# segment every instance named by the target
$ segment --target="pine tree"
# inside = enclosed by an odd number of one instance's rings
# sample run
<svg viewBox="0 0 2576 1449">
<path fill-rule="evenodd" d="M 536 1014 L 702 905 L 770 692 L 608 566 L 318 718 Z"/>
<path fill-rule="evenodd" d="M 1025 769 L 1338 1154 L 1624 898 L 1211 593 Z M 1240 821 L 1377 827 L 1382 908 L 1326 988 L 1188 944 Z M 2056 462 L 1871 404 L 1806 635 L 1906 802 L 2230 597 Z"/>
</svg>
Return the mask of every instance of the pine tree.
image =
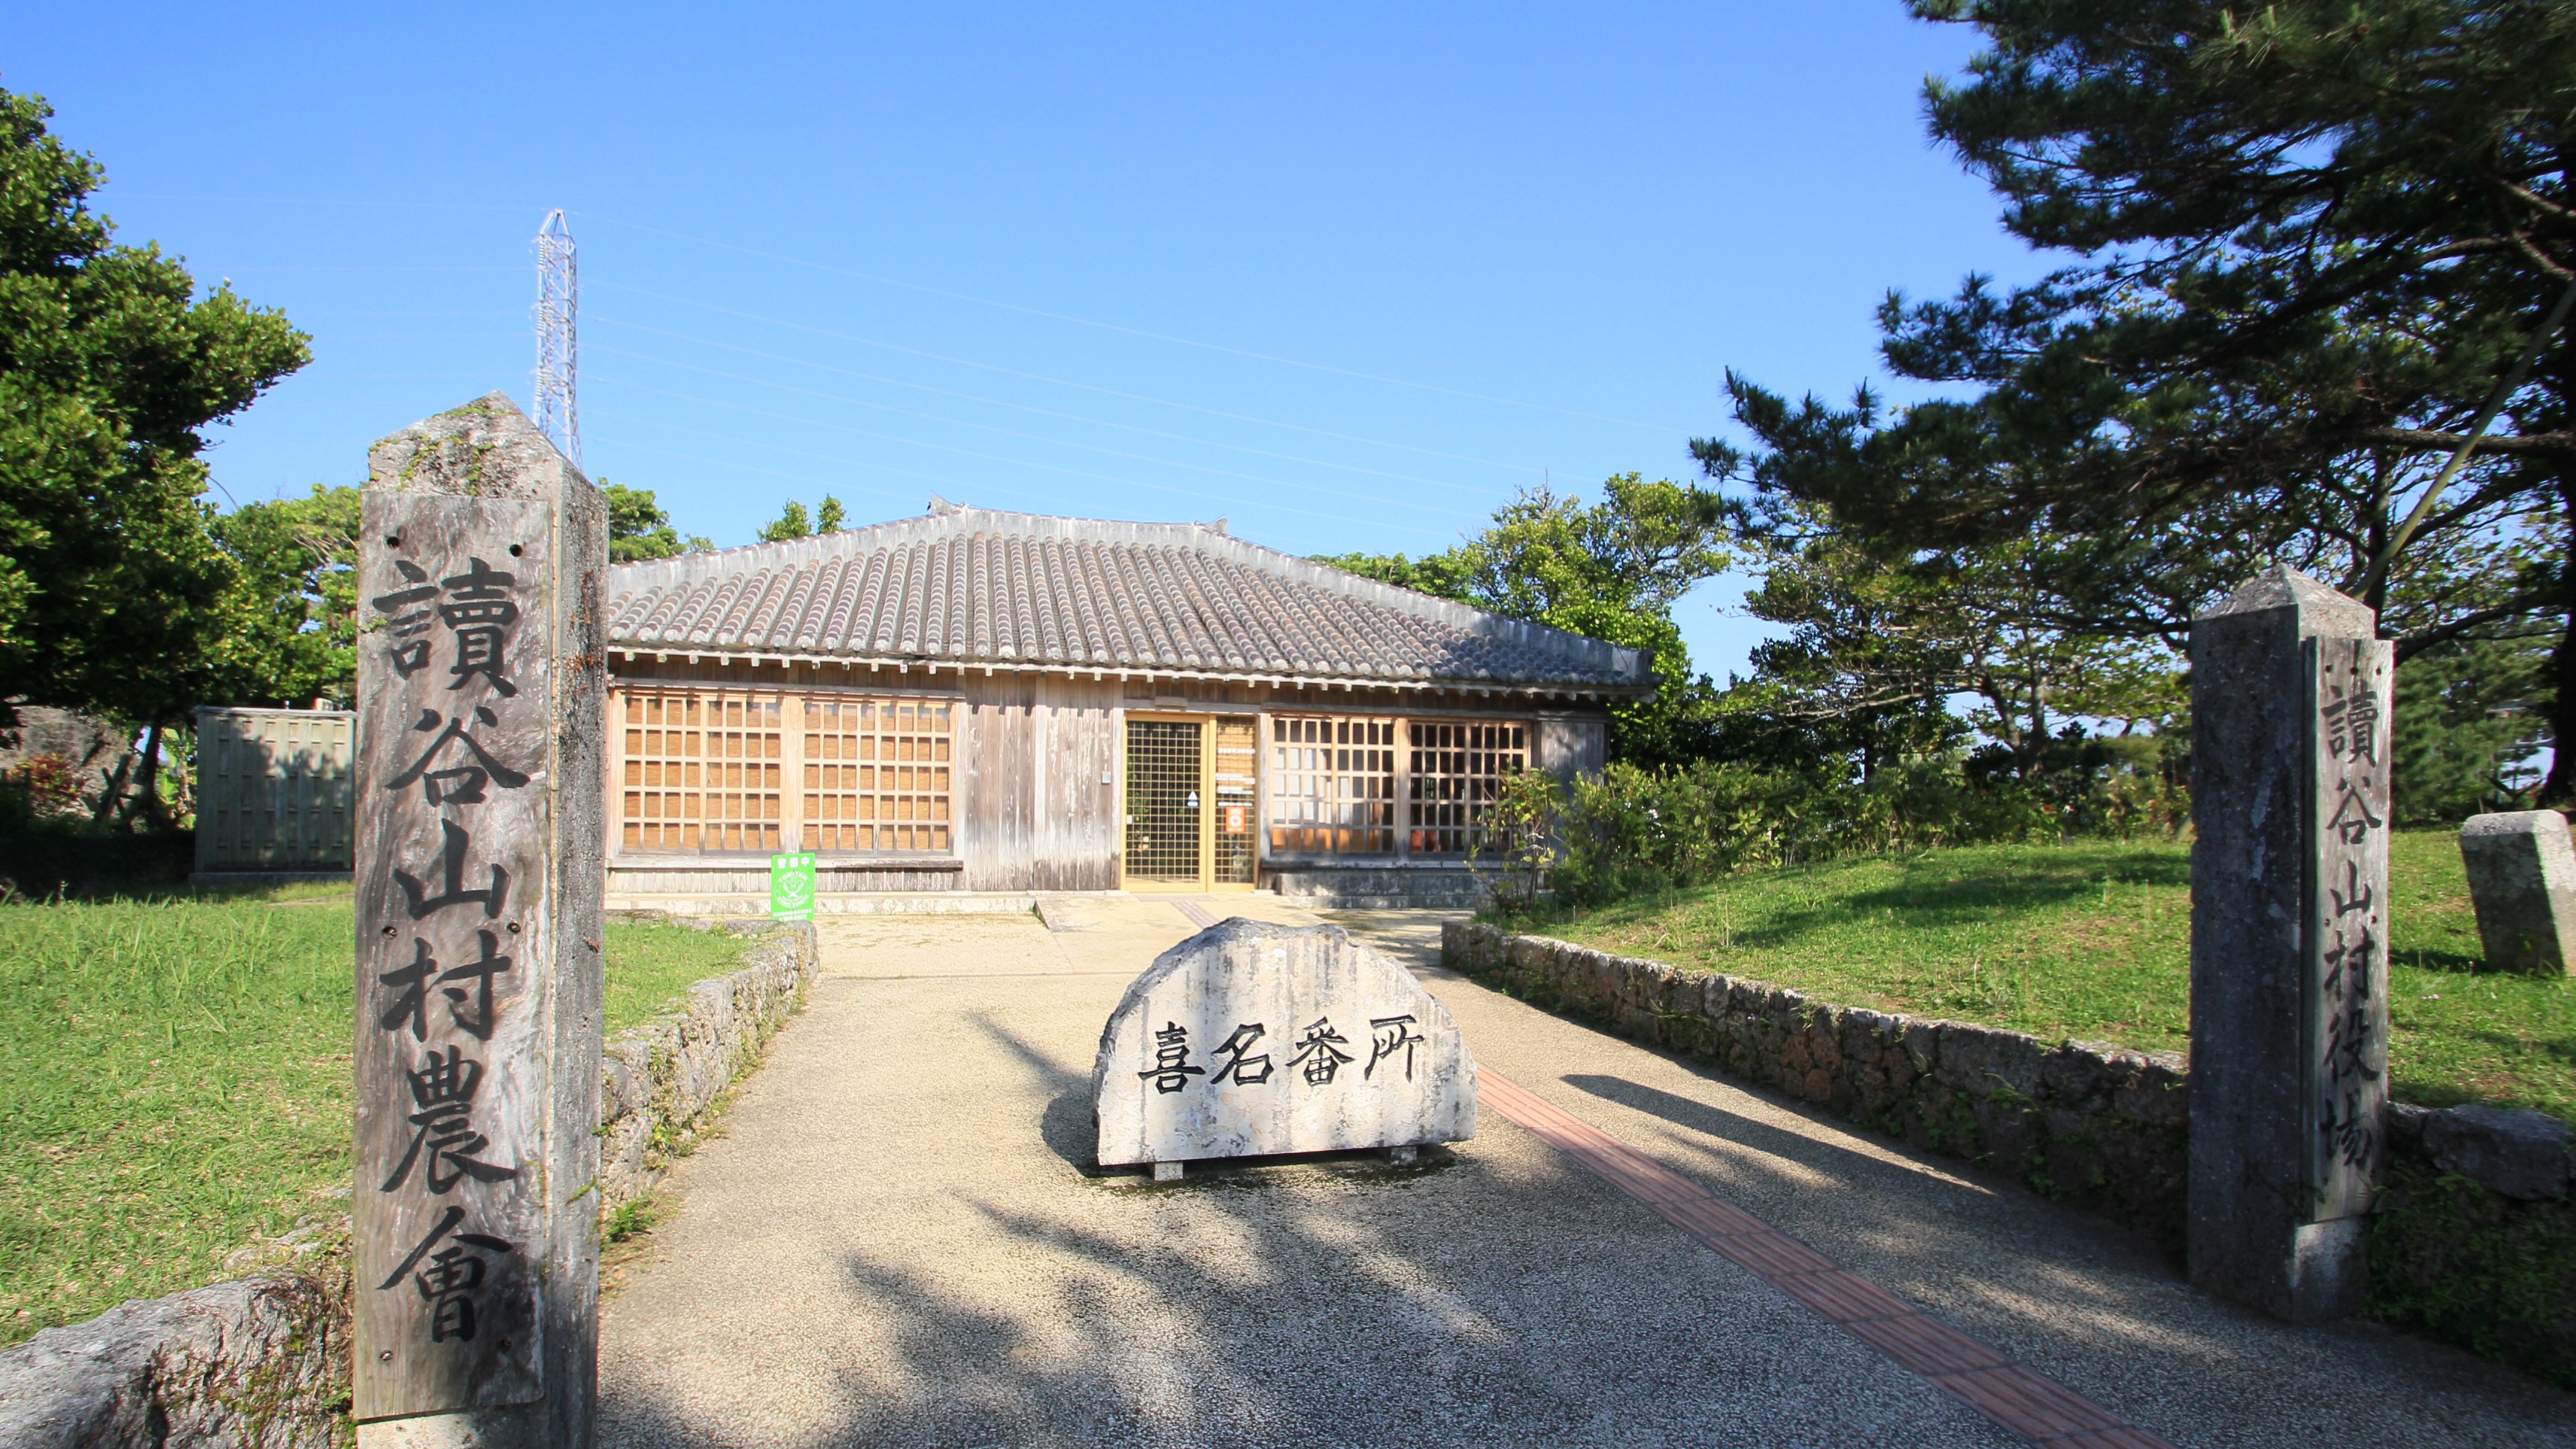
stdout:
<svg viewBox="0 0 2576 1449">
<path fill-rule="evenodd" d="M 2557 633 L 2554 733 L 2576 740 L 2576 616 L 2565 555 L 2576 521 L 2576 355 L 2561 326 L 2576 291 L 2576 149 L 2576 7 L 2559 0 L 2293 0 L 2245 10 L 2182 0 L 1915 0 L 1916 15 L 1978 26 L 1988 41 L 1963 82 L 1929 86 L 1931 129 L 2002 197 L 2008 230 L 2073 261 L 2035 285 L 2001 290 L 1974 276 L 1950 299 L 1882 307 L 1883 357 L 1900 376 L 1954 386 L 1952 395 L 1889 414 L 1864 395 L 1853 408 L 1796 407 L 1737 379 L 1736 413 L 1766 449 L 1751 461 L 1704 442 L 1707 466 L 1830 508 L 1842 525 L 1903 548 L 1973 547 L 2038 531 L 2086 543 L 2061 597 L 2169 630 L 2243 562 L 2243 543 L 2330 564 L 2329 578 L 2383 610 L 2404 656 L 2548 619 Z M 2559 750 L 2548 797 L 2576 799 L 2576 751 Z M 2448 477 L 2445 466 L 2496 403 L 2489 441 Z M 2140 576 L 2167 568 L 2163 599 Z"/>
</svg>

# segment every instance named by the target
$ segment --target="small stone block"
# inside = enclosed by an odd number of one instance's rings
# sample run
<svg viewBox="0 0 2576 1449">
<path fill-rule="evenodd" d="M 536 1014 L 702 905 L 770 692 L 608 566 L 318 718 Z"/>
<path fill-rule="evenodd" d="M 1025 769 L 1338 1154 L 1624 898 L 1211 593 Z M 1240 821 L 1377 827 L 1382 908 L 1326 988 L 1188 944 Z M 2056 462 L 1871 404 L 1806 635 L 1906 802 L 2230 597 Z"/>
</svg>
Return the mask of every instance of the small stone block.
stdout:
<svg viewBox="0 0 2576 1449">
<path fill-rule="evenodd" d="M 1387 1161 L 1393 1166 L 1413 1166 L 1419 1161 L 1419 1148 L 1412 1145 L 1395 1145 L 1385 1149 Z"/>
<path fill-rule="evenodd" d="M 2486 960 L 2497 970 L 2556 975 L 2576 972 L 2576 853 L 2565 818 L 2552 809 L 2475 815 L 2462 826 L 2460 844 Z"/>
<path fill-rule="evenodd" d="M 2566 1198 L 2576 1158 L 2571 1158 L 2571 1131 L 2568 1123 L 2534 1110 L 2465 1106 L 2427 1114 L 2422 1139 L 2443 1171 L 2463 1175 L 2505 1196 L 2530 1201 Z"/>
<path fill-rule="evenodd" d="M 1172 1182 L 1184 1180 L 1185 1172 L 1185 1163 L 1177 1161 L 1158 1161 L 1152 1164 L 1152 1179 L 1157 1182 Z"/>
</svg>

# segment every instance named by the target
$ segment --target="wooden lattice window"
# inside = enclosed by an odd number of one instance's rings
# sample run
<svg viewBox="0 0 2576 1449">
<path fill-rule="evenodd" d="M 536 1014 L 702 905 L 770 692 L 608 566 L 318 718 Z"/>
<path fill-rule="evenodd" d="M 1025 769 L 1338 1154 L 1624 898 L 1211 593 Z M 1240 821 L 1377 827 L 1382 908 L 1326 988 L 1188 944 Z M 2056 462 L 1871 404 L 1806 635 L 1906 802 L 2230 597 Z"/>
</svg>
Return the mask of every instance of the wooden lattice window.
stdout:
<svg viewBox="0 0 2576 1449">
<path fill-rule="evenodd" d="M 774 852 L 782 848 L 783 733 L 780 696 L 733 691 L 629 691 L 625 693 L 622 798 L 623 843 L 637 849 Z"/>
<path fill-rule="evenodd" d="M 1273 717 L 1269 846 L 1273 853 L 1393 853 L 1395 846 L 1397 722 L 1391 719 L 1339 717 Z"/>
<path fill-rule="evenodd" d="M 1519 724 L 1409 722 L 1407 848 L 1416 855 L 1466 855 L 1483 834 L 1482 821 L 1504 777 L 1527 767 L 1527 726 Z"/>
<path fill-rule="evenodd" d="M 816 697 L 803 701 L 804 747 L 803 849 L 821 851 L 948 851 L 951 845 L 951 793 L 954 707 L 952 703 Z"/>
</svg>

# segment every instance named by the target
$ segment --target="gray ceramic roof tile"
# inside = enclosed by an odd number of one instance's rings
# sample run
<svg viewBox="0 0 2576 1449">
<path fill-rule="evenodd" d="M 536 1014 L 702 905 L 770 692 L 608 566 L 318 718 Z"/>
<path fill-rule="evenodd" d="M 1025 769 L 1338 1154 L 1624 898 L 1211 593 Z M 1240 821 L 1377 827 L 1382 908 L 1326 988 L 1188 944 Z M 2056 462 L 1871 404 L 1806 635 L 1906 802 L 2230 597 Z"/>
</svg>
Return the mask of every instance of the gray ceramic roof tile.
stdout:
<svg viewBox="0 0 2576 1449">
<path fill-rule="evenodd" d="M 1402 590 L 1230 538 L 1219 527 L 1101 522 L 950 507 L 919 518 L 797 540 L 611 567 L 611 644 L 619 649 L 893 659 L 1097 669 L 1183 670 L 1220 675 L 1640 692 L 1652 683 L 1641 653 Z"/>
</svg>

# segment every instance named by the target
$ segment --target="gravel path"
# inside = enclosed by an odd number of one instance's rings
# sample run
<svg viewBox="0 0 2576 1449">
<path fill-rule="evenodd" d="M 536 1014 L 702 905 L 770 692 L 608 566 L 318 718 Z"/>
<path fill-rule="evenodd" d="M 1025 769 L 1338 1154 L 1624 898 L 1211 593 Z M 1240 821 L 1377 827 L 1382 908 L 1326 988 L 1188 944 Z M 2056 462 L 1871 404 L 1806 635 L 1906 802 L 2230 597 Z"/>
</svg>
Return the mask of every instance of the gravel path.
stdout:
<svg viewBox="0 0 2576 1449">
<path fill-rule="evenodd" d="M 611 1446 L 1440 1444 L 1999 1445 L 2017 1442 L 1489 1112 L 1479 1137 L 1428 1168 L 1400 1172 L 1364 1159 L 1252 1168 L 1158 1188 L 1089 1167 L 1088 1073 L 1100 1026 L 1128 980 L 1194 926 L 1169 900 L 1085 900 L 1056 915 L 1057 932 L 1026 918 L 843 918 L 825 923 L 825 980 L 734 1103 L 727 1132 L 680 1166 L 666 1190 L 680 1206 L 603 1310 L 603 1442 Z M 1554 1103 L 2177 1445 L 2576 1445 L 2576 1402 L 2451 1351 L 2358 1325 L 2297 1331 L 2210 1303 L 2182 1286 L 2161 1256 L 2098 1221 L 1843 1129 L 1443 974 L 1422 957 L 1436 922 L 1395 916 L 1345 919 L 1414 963 L 1451 1008 L 1479 1057 Z M 1214 913 L 1310 920 L 1261 896 L 1203 901 Z"/>
</svg>

